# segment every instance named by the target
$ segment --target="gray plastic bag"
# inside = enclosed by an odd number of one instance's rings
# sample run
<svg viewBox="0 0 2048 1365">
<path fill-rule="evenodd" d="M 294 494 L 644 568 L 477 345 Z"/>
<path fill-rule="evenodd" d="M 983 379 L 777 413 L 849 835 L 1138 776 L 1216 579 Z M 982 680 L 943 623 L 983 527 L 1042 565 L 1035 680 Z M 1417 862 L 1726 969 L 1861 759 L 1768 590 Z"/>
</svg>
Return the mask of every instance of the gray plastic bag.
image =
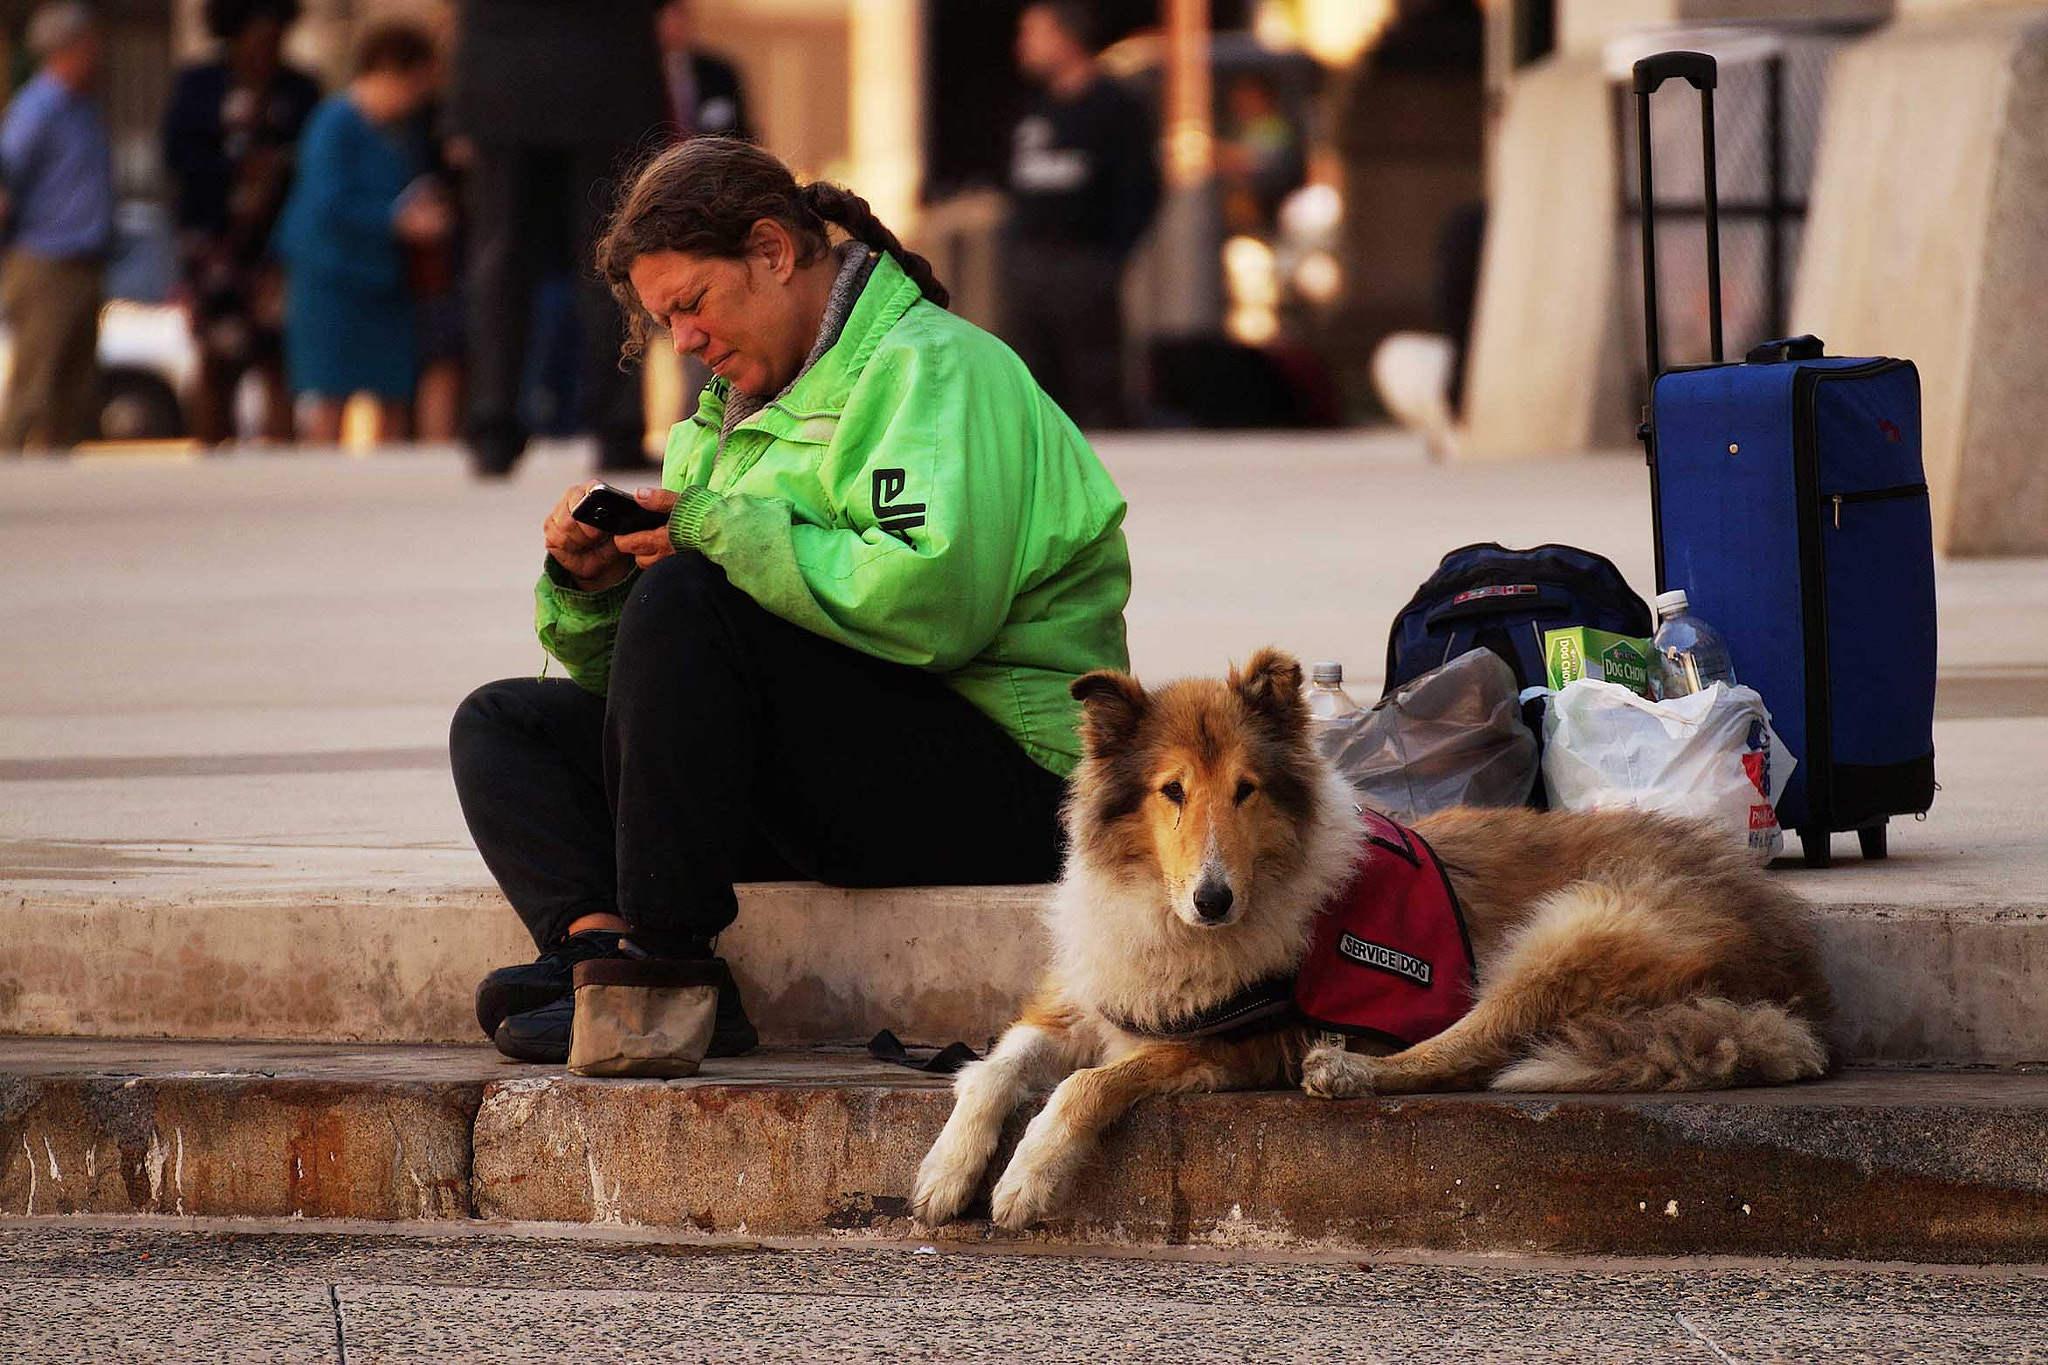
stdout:
<svg viewBox="0 0 2048 1365">
<path fill-rule="evenodd" d="M 1515 676 L 1508 664 L 1488 649 L 1476 649 L 1402 686 L 1368 710 L 1320 723 L 1316 740 L 1367 805 L 1403 823 L 1456 806 L 1516 806 L 1527 802 L 1540 770 L 1536 735 L 1523 723 Z"/>
</svg>

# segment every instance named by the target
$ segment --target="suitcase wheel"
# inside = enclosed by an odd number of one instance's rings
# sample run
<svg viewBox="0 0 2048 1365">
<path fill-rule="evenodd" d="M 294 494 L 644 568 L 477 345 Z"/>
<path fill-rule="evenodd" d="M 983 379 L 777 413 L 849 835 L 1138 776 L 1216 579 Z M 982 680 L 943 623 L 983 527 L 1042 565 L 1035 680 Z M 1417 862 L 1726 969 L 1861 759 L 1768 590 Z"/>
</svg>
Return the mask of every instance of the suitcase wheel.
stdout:
<svg viewBox="0 0 2048 1365">
<path fill-rule="evenodd" d="M 1804 865 L 1809 868 L 1826 869 L 1832 867 L 1831 846 L 1831 837 L 1828 831 L 1822 830 L 1801 829 L 1796 831 L 1801 842 Z"/>
<path fill-rule="evenodd" d="M 1887 838 L 1887 827 L 1883 822 L 1876 825 L 1862 828 L 1857 831 L 1864 860 L 1883 860 L 1888 857 Z"/>
</svg>

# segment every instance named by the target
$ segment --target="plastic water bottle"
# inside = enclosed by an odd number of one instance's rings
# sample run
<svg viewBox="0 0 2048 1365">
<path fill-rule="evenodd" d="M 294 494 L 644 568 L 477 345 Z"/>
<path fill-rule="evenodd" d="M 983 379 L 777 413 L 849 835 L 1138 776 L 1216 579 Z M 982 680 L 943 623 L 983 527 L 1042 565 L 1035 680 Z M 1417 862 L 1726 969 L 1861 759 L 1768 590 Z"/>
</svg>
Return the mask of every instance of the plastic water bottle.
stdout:
<svg viewBox="0 0 2048 1365">
<path fill-rule="evenodd" d="M 1737 682 L 1725 641 L 1711 625 L 1690 613 L 1687 593 L 1681 589 L 1658 594 L 1654 604 L 1660 622 L 1652 643 L 1660 662 L 1660 696 L 1670 699 L 1706 690 L 1718 681 L 1732 688 Z"/>
<path fill-rule="evenodd" d="M 1311 665 L 1311 684 L 1305 699 L 1313 723 L 1319 725 L 1362 710 L 1343 688 L 1343 671 L 1341 663 L 1333 661 L 1317 661 Z"/>
</svg>

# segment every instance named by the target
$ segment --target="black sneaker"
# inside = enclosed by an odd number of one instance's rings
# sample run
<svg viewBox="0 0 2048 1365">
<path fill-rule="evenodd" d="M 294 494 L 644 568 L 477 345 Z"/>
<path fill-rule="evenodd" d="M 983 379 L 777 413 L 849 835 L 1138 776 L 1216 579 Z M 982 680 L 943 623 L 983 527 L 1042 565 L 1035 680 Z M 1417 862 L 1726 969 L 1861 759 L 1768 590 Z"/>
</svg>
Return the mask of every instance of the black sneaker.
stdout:
<svg viewBox="0 0 2048 1365">
<path fill-rule="evenodd" d="M 512 1060 L 557 1065 L 566 1063 L 569 1055 L 574 1014 L 574 995 L 568 994 L 535 1009 L 506 1017 L 495 1031 L 492 1041 L 501 1053 Z"/>
<path fill-rule="evenodd" d="M 574 1019 L 574 991 L 534 1009 L 505 1017 L 493 1034 L 493 1043 L 503 1055 L 514 1060 L 559 1065 L 567 1062 Z M 758 1046 L 758 1033 L 746 1015 L 738 988 L 724 959 L 712 959 L 720 976 L 716 1020 L 706 1056 L 727 1057 L 743 1055 Z M 615 952 L 600 956 L 626 956 Z"/>
<path fill-rule="evenodd" d="M 510 1016 L 527 1013 L 570 997 L 573 988 L 572 977 L 575 964 L 587 960 L 625 956 L 619 948 L 622 931 L 594 929 L 571 935 L 530 963 L 497 969 L 485 977 L 476 990 L 476 1016 L 485 1036 L 495 1041 L 500 1024 Z"/>
<path fill-rule="evenodd" d="M 713 1033 L 706 1055 L 712 1057 L 729 1057 L 742 1055 L 755 1049 L 759 1042 L 758 1033 L 745 1013 L 739 989 L 726 962 L 721 957 L 713 960 L 719 974 L 718 1000 Z"/>
</svg>

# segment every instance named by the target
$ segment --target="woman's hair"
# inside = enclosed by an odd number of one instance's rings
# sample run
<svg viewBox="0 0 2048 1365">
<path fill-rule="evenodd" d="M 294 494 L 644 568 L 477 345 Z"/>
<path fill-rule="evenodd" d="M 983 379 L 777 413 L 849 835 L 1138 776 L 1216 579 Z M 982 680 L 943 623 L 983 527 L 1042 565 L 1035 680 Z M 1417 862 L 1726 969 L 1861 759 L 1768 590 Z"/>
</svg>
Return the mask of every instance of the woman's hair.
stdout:
<svg viewBox="0 0 2048 1365">
<path fill-rule="evenodd" d="M 298 0 L 205 0 L 204 19 L 208 32 L 218 40 L 231 41 L 259 19 L 270 18 L 277 20 L 281 27 L 288 28 L 300 18 L 301 6 Z"/>
<path fill-rule="evenodd" d="M 435 60 L 436 50 L 430 37 L 420 28 L 401 22 L 389 22 L 373 26 L 364 35 L 357 46 L 353 66 L 354 74 L 359 76 L 386 71 L 405 74 L 430 66 Z"/>
<path fill-rule="evenodd" d="M 667 251 L 732 259 L 743 257 L 755 222 L 771 218 L 788 230 L 798 247 L 800 264 L 814 261 L 831 249 L 827 225 L 838 226 L 847 237 L 893 257 L 929 300 L 945 308 L 951 298 L 924 257 L 907 249 L 875 216 L 866 201 L 842 186 L 818 180 L 799 187 L 791 171 L 772 154 L 750 143 L 732 138 L 699 136 L 652 155 L 627 181 L 596 247 L 596 265 L 629 320 L 621 357 L 637 360 L 653 327 L 631 284 L 629 271 L 640 256 Z"/>
</svg>

